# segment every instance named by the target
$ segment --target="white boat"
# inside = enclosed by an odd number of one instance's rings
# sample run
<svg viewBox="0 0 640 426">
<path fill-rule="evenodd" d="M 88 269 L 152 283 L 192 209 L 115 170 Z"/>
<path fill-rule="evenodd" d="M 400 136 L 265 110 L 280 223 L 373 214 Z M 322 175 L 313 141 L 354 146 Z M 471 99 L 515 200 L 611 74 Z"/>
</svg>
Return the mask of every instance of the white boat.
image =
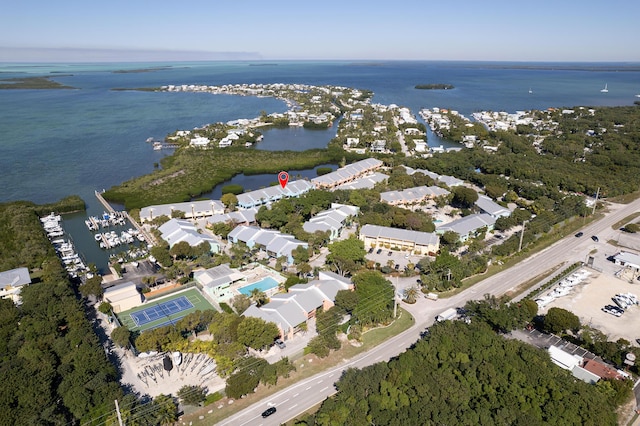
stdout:
<svg viewBox="0 0 640 426">
<path fill-rule="evenodd" d="M 179 366 L 182 362 L 182 356 L 181 352 L 177 351 L 176 351 L 172 353 L 172 358 L 174 366 Z"/>
<path fill-rule="evenodd" d="M 97 232 L 94 236 L 95 241 L 102 241 L 102 234 L 98 233 Z"/>
<path fill-rule="evenodd" d="M 640 98 L 640 94 L 636 94 L 635 97 Z"/>
<path fill-rule="evenodd" d="M 606 83 L 604 87 L 604 88 L 599 91 L 603 93 L 608 93 L 608 88 Z"/>
<path fill-rule="evenodd" d="M 530 88 L 529 87 L 528 93 L 531 94 L 533 93 L 532 89 Z"/>
</svg>

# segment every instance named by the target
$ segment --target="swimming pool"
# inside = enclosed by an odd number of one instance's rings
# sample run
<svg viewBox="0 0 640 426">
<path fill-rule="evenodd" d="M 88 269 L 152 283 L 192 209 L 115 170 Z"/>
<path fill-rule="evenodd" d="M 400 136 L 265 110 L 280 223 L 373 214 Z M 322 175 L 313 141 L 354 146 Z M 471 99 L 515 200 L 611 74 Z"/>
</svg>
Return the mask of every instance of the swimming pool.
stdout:
<svg viewBox="0 0 640 426">
<path fill-rule="evenodd" d="M 239 292 L 245 295 L 250 296 L 252 290 L 257 288 L 261 291 L 265 292 L 275 287 L 278 287 L 279 283 L 275 279 L 271 277 L 267 277 L 259 281 L 244 287 L 238 289 Z"/>
</svg>

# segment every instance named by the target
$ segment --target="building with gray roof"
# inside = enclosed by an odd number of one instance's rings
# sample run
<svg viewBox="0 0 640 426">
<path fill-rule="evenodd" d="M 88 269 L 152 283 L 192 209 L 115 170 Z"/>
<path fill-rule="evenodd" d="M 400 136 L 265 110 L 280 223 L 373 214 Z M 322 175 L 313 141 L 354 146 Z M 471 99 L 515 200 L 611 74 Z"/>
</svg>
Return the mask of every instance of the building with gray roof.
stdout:
<svg viewBox="0 0 640 426">
<path fill-rule="evenodd" d="M 449 187 L 461 186 L 464 182 L 463 180 L 453 177 L 454 176 L 440 175 L 425 169 L 414 169 L 408 166 L 404 166 L 407 171 L 408 176 L 418 172 L 430 177 L 436 181 L 444 184 Z"/>
<path fill-rule="evenodd" d="M 293 250 L 300 246 L 308 248 L 308 243 L 296 239 L 290 235 L 280 233 L 280 231 L 263 229 L 255 226 L 243 226 L 241 225 L 232 230 L 227 237 L 230 242 L 234 243 L 243 242 L 250 248 L 256 247 L 264 249 L 268 256 L 275 258 L 285 257 L 289 264 L 293 264 Z"/>
<path fill-rule="evenodd" d="M 288 183 L 283 189 L 280 185 L 272 186 L 265 188 L 247 192 L 237 195 L 238 202 L 237 204 L 239 208 L 246 209 L 254 208 L 274 202 L 284 198 L 298 197 L 310 191 L 314 186 L 311 182 L 304 180 L 297 180 Z"/>
<path fill-rule="evenodd" d="M 316 189 L 333 189 L 345 184 L 349 183 L 366 174 L 368 174 L 382 167 L 383 162 L 374 158 L 368 158 L 348 165 L 330 173 L 312 179 L 311 182 Z"/>
<path fill-rule="evenodd" d="M 20 294 L 22 287 L 29 285 L 31 281 L 28 268 L 24 267 L 22 267 L 0 272 L 0 298 L 12 300 L 17 305 L 21 304 Z"/>
<path fill-rule="evenodd" d="M 216 214 L 207 219 L 207 223 L 211 225 L 218 223 L 230 223 L 235 224 L 250 225 L 256 223 L 255 216 L 258 210 L 257 208 L 250 208 L 222 214 Z"/>
<path fill-rule="evenodd" d="M 363 226 L 360 230 L 359 238 L 364 242 L 365 247 L 382 247 L 392 249 L 396 248 L 400 250 L 413 252 L 414 254 L 431 255 L 435 255 L 439 249 L 439 238 L 437 234 L 433 233 L 414 231 L 396 228 L 368 224 Z"/>
<path fill-rule="evenodd" d="M 321 212 L 303 224 L 304 231 L 311 233 L 318 231 L 325 232 L 329 232 L 329 239 L 332 241 L 339 236 L 343 228 L 347 223 L 349 219 L 357 215 L 359 211 L 359 207 L 333 203 L 330 209 Z"/>
<path fill-rule="evenodd" d="M 268 322 L 274 322 L 278 327 L 283 340 L 292 339 L 295 333 L 300 330 L 302 324 L 315 317 L 318 309 L 326 310 L 333 306 L 338 291 L 345 290 L 352 290 L 353 286 L 350 280 L 332 273 L 327 274 L 322 271 L 319 275 L 319 279 L 303 284 L 297 284 L 289 288 L 288 293 L 273 295 L 268 303 L 259 308 L 254 305 L 248 308 L 242 315 L 261 318 Z"/>
<path fill-rule="evenodd" d="M 236 293 L 230 288 L 233 284 L 246 282 L 247 280 L 243 274 L 234 269 L 230 268 L 229 264 L 222 264 L 218 266 L 204 270 L 194 271 L 193 275 L 195 281 L 201 285 L 204 291 L 216 301 L 225 301 L 231 299 Z"/>
<path fill-rule="evenodd" d="M 383 182 L 387 180 L 389 176 L 385 174 L 378 172 L 374 172 L 357 178 L 339 185 L 332 189 L 339 190 L 372 189 L 378 183 Z"/>
<path fill-rule="evenodd" d="M 440 235 L 448 231 L 458 233 L 460 242 L 464 242 L 478 234 L 483 228 L 487 231 L 493 230 L 496 220 L 496 218 L 486 213 L 469 215 L 445 224 L 440 225 L 436 227 L 436 233 Z"/>
<path fill-rule="evenodd" d="M 183 219 L 172 219 L 157 228 L 161 234 L 162 239 L 166 241 L 169 245 L 171 247 L 180 242 L 187 242 L 191 247 L 195 247 L 205 242 L 210 245 L 210 251 L 214 253 L 219 253 L 221 250 L 221 244 L 218 240 L 211 236 L 203 233 L 198 232 L 196 226 L 187 220 Z"/>
<path fill-rule="evenodd" d="M 142 208 L 140 212 L 140 218 L 141 222 L 151 221 L 155 218 L 162 216 L 172 217 L 175 212 L 181 212 L 188 219 L 202 218 L 224 213 L 225 207 L 219 200 L 201 200 L 197 201 L 148 206 Z"/>
<path fill-rule="evenodd" d="M 478 208 L 483 212 L 488 214 L 496 218 L 502 217 L 506 217 L 510 216 L 511 212 L 509 209 L 502 206 L 494 201 L 489 197 L 485 195 L 480 194 L 477 201 L 475 203 Z"/>
<path fill-rule="evenodd" d="M 449 190 L 436 186 L 420 186 L 397 191 L 389 191 L 380 193 L 381 201 L 391 205 L 398 205 L 417 204 L 432 199 L 436 197 L 450 194 Z"/>
</svg>

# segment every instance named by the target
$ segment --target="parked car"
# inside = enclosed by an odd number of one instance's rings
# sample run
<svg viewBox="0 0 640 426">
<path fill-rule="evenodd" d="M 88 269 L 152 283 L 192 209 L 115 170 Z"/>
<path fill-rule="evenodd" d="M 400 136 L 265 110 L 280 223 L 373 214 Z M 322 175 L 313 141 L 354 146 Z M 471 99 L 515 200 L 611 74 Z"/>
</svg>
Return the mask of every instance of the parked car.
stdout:
<svg viewBox="0 0 640 426">
<path fill-rule="evenodd" d="M 575 234 L 575 237 L 581 237 L 585 234 L 583 232 L 579 232 Z"/>
<path fill-rule="evenodd" d="M 276 339 L 275 341 L 275 345 L 282 349 L 286 348 L 286 344 L 280 339 Z"/>
<path fill-rule="evenodd" d="M 392 251 L 389 251 L 388 254 L 388 256 L 392 256 L 393 252 L 392 254 Z"/>
<path fill-rule="evenodd" d="M 382 250 L 383 249 L 378 249 L 376 252 L 376 254 L 381 254 Z"/>
<path fill-rule="evenodd" d="M 395 270 L 399 270 L 400 266 L 399 264 L 395 264 Z"/>
<path fill-rule="evenodd" d="M 594 235 L 594 236 L 591 237 L 591 238 L 594 242 L 598 242 L 599 241 L 598 237 Z"/>
<path fill-rule="evenodd" d="M 268 417 L 273 414 L 277 411 L 275 407 L 271 407 L 269 408 L 263 412 L 262 413 L 262 417 L 264 418 Z"/>
<path fill-rule="evenodd" d="M 374 249 L 373 247 L 369 249 L 368 252 L 369 254 L 373 253 Z"/>
</svg>

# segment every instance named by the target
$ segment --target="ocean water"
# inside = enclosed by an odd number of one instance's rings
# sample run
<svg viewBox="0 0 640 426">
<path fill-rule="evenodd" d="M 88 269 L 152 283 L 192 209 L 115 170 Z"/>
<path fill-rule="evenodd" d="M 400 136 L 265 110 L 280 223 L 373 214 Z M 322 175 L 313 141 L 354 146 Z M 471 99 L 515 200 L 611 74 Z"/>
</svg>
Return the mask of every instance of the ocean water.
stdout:
<svg viewBox="0 0 640 426">
<path fill-rule="evenodd" d="M 0 201 L 24 199 L 40 203 L 54 201 L 70 194 L 79 194 L 88 203 L 90 211 L 100 209 L 93 196 L 93 190 L 107 188 L 134 177 L 151 172 L 158 161 L 171 151 L 155 151 L 144 141 L 149 137 L 161 138 L 176 129 L 190 129 L 207 123 L 259 116 L 260 111 L 283 112 L 286 106 L 276 99 L 187 93 L 154 93 L 134 91 L 111 91 L 112 88 L 154 87 L 167 84 L 295 83 L 339 85 L 374 90 L 374 102 L 410 107 L 416 116 L 420 108 L 439 106 L 457 110 L 464 114 L 479 110 L 504 110 L 509 111 L 580 105 L 631 105 L 640 91 L 640 64 L 577 64 L 442 62 L 275 62 L 267 64 L 244 62 L 196 62 L 190 63 L 96 64 L 0 64 L 0 78 L 46 75 L 77 90 L 0 90 Z M 264 142 L 258 149 L 304 149 L 324 146 L 335 134 L 335 127 L 325 132 L 314 132 L 301 129 L 274 129 L 266 132 Z M 452 91 L 415 90 L 415 84 L 446 83 L 456 86 Z M 442 143 L 432 136 L 429 142 L 432 146 Z M 606 83 L 610 93 L 599 93 Z M 122 70 L 144 72 L 112 72 Z"/>
<path fill-rule="evenodd" d="M 151 172 L 158 161 L 172 151 L 154 151 L 145 140 L 150 137 L 160 138 L 178 129 L 191 129 L 204 124 L 259 116 L 261 111 L 285 112 L 285 103 L 274 99 L 188 93 L 158 93 L 110 90 L 116 88 L 155 87 L 172 84 L 300 83 L 318 85 L 327 84 L 368 89 L 374 92 L 373 102 L 409 107 L 416 116 L 420 108 L 443 107 L 456 110 L 466 115 L 479 110 L 513 111 L 568 106 L 600 106 L 631 105 L 640 91 L 640 64 L 583 64 L 423 62 L 274 62 L 269 64 L 244 62 L 195 62 L 189 63 L 94 64 L 0 64 L 0 79 L 27 76 L 50 76 L 56 81 L 77 88 L 73 90 L 0 90 L 0 201 L 27 200 L 42 203 L 55 201 L 71 194 L 78 194 L 86 201 L 89 215 L 98 215 L 104 210 L 94 197 L 94 191 L 113 186 L 131 178 Z M 336 125 L 327 131 L 314 131 L 297 128 L 267 130 L 256 150 L 301 150 L 326 146 L 337 130 Z M 99 248 L 84 225 L 85 214 L 66 215 L 64 225 L 80 253 L 105 273 L 109 255 Z M 277 179 L 275 174 L 247 176 L 240 174 L 231 180 L 249 190 L 267 186 Z M 415 90 L 415 84 L 450 83 L 456 87 L 448 91 Z M 315 177 L 315 170 L 290 171 L 292 176 Z M 452 145 L 429 134 L 429 146 Z M 223 183 L 206 196 L 218 198 Z M 606 83 L 610 92 L 599 93 Z M 113 72 L 122 70 L 142 72 Z"/>
</svg>

